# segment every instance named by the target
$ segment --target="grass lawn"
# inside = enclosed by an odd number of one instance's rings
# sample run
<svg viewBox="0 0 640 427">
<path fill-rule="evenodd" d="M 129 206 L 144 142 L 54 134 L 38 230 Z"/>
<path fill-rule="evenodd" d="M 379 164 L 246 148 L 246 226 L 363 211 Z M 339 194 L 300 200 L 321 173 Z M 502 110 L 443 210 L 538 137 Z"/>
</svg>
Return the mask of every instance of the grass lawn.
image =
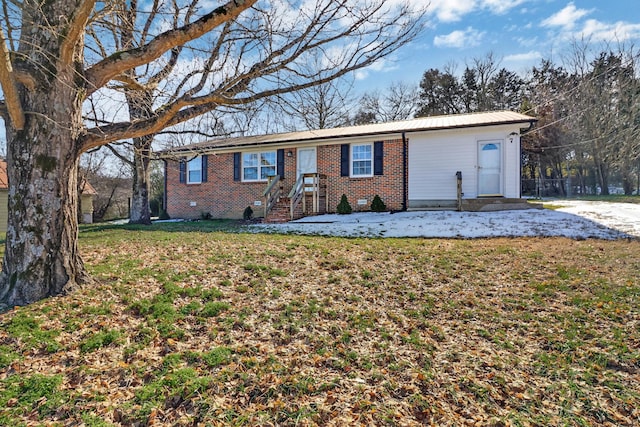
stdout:
<svg viewBox="0 0 640 427">
<path fill-rule="evenodd" d="M 415 426 L 508 425 L 628 426 L 640 424 L 640 241 L 577 241 L 561 238 L 536 238 L 460 240 L 424 239 L 350 239 L 233 233 L 215 230 L 232 228 L 232 224 L 211 222 L 204 233 L 196 223 L 156 225 L 152 228 L 92 226 L 82 230 L 80 244 L 84 260 L 97 283 L 78 292 L 0 314 L 0 425 L 187 425 L 362 425 Z"/>
</svg>

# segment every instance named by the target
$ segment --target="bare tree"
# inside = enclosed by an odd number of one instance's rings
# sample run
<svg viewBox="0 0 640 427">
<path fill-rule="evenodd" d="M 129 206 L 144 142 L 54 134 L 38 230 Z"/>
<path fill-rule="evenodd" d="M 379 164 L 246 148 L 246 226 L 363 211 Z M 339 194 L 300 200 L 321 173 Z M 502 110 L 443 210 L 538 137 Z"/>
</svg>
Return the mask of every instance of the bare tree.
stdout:
<svg viewBox="0 0 640 427">
<path fill-rule="evenodd" d="M 341 79 L 337 79 L 332 81 L 279 97 L 275 106 L 276 110 L 281 109 L 288 121 L 288 130 L 293 131 L 303 129 L 321 129 L 332 128 L 346 125 L 349 121 L 348 109 L 351 84 Z"/>
<path fill-rule="evenodd" d="M 6 248 L 0 282 L 0 303 L 9 306 L 25 304 L 74 289 L 89 281 L 77 245 L 77 198 L 78 162 L 82 152 L 113 142 L 145 137 L 225 106 L 238 106 L 268 97 L 325 83 L 377 61 L 413 39 L 424 25 L 424 10 L 415 11 L 408 5 L 382 1 L 324 0 L 294 6 L 277 0 L 232 0 L 208 10 L 205 2 L 194 10 L 192 18 L 175 22 L 159 13 L 150 25 L 136 19 L 133 31 L 137 34 L 148 33 L 139 46 L 118 47 L 100 27 L 92 24 L 118 12 L 119 1 L 99 3 L 94 0 L 52 0 L 45 2 L 19 1 L 3 2 L 0 61 L 0 81 L 4 97 L 0 104 L 0 112 L 5 121 L 8 148 L 9 214 Z M 166 96 L 152 105 L 152 111 L 107 123 L 87 124 L 83 119 L 83 109 L 113 85 L 135 85 L 132 71 L 147 68 L 162 69 L 176 49 L 183 49 L 182 79 L 164 78 L 157 86 L 165 88 Z M 307 60 L 322 54 L 324 58 L 322 70 L 309 70 Z M 175 1 L 185 17 L 191 2 Z M 89 31 L 97 32 L 92 38 L 86 37 Z M 101 46 L 91 40 L 102 40 Z"/>
<path fill-rule="evenodd" d="M 355 124 L 376 123 L 403 120 L 411 118 L 415 115 L 417 109 L 419 97 L 417 86 L 402 82 L 393 82 L 382 92 L 377 91 L 365 93 L 360 100 L 360 106 L 354 118 Z"/>
</svg>

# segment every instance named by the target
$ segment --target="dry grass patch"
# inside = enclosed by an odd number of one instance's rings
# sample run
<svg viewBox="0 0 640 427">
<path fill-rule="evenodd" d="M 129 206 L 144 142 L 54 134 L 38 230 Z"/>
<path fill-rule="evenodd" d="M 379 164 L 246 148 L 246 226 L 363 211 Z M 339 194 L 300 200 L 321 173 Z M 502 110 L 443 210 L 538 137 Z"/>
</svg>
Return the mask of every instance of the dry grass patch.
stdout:
<svg viewBox="0 0 640 427">
<path fill-rule="evenodd" d="M 171 425 L 633 425 L 640 422 L 640 326 L 639 322 L 640 242 L 552 239 L 427 240 L 423 239 L 353 239 L 167 231 L 130 231 L 114 229 L 85 234 L 80 242 L 85 261 L 100 284 L 66 297 L 56 298 L 0 315 L 0 424 Z"/>
</svg>

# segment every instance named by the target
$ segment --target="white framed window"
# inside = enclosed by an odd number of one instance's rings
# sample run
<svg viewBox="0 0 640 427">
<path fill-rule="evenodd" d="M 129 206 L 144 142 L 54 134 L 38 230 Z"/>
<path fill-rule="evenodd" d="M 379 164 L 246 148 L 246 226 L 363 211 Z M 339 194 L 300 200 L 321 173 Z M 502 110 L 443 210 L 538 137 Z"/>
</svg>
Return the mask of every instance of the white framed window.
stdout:
<svg viewBox="0 0 640 427">
<path fill-rule="evenodd" d="M 351 144 L 351 177 L 368 177 L 373 176 L 373 144 L 370 143 L 366 144 Z"/>
<path fill-rule="evenodd" d="M 268 151 L 270 152 L 250 153 L 243 153 L 242 158 L 242 181 L 266 181 L 269 177 L 277 174 L 277 157 L 275 151 Z"/>
<path fill-rule="evenodd" d="M 187 184 L 198 184 L 202 183 L 202 157 L 198 156 L 187 162 L 186 172 L 187 176 Z"/>
</svg>

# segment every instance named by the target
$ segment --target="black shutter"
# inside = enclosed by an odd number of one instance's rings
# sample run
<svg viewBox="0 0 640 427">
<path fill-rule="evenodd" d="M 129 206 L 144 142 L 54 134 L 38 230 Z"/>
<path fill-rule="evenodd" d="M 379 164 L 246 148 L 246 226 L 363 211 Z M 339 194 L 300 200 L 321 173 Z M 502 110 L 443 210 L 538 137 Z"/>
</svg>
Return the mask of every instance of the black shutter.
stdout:
<svg viewBox="0 0 640 427">
<path fill-rule="evenodd" d="M 201 160 L 201 169 L 202 167 L 201 176 L 201 180 L 203 183 L 208 181 L 208 155 L 202 155 Z"/>
<path fill-rule="evenodd" d="M 179 182 L 181 183 L 185 183 L 186 181 L 186 158 L 185 160 L 184 158 L 179 160 Z"/>
<path fill-rule="evenodd" d="M 241 160 L 241 153 L 237 152 L 233 154 L 234 163 L 233 168 L 233 177 L 234 181 L 240 181 L 241 179 L 241 164 L 240 166 Z"/>
<path fill-rule="evenodd" d="M 284 149 L 278 149 L 277 152 L 277 172 L 281 179 L 283 180 L 285 177 L 285 153 Z"/>
<path fill-rule="evenodd" d="M 383 175 L 383 160 L 384 156 L 383 151 L 383 141 L 375 141 L 374 144 L 374 175 Z"/>
<path fill-rule="evenodd" d="M 341 176 L 348 176 L 350 175 L 349 170 L 349 163 L 350 165 L 349 156 L 350 149 L 349 148 L 349 144 L 342 144 L 341 147 L 341 164 L 340 166 Z"/>
</svg>

